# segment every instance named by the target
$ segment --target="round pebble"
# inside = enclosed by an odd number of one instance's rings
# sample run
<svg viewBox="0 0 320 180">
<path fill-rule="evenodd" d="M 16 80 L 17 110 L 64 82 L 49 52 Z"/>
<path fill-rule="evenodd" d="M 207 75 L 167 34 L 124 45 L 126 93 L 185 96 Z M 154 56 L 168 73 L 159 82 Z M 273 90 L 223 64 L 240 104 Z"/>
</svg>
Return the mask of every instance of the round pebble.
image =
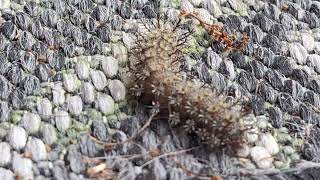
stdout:
<svg viewBox="0 0 320 180">
<path fill-rule="evenodd" d="M 251 148 L 250 153 L 250 155 L 252 159 L 257 165 L 258 167 L 264 169 L 273 167 L 272 166 L 273 158 L 271 156 L 268 151 L 268 150 L 263 147 L 259 146 L 254 146 L 256 147 Z"/>
<path fill-rule="evenodd" d="M 32 169 L 33 165 L 31 159 L 20 157 L 22 156 L 18 154 L 14 154 L 12 163 L 12 167 L 13 171 L 24 179 L 33 179 L 33 171 Z"/>
<path fill-rule="evenodd" d="M 69 114 L 75 115 L 79 115 L 82 111 L 83 107 L 82 100 L 79 96 L 73 96 L 69 98 L 67 102 L 68 104 L 68 111 L 71 113 Z"/>
<path fill-rule="evenodd" d="M 111 78 L 117 75 L 118 70 L 119 68 L 118 61 L 114 58 L 111 56 L 107 57 L 105 59 L 101 60 L 101 64 L 103 71 L 105 74 L 107 78 Z"/>
<path fill-rule="evenodd" d="M 99 95 L 97 99 L 97 104 L 99 109 L 103 114 L 108 115 L 112 114 L 114 111 L 114 107 L 115 105 L 114 101 L 111 96 L 104 94 L 100 95 Z"/>
<path fill-rule="evenodd" d="M 63 131 L 62 132 L 67 130 L 71 125 L 71 120 L 69 115 L 68 112 L 61 110 L 60 110 L 55 113 L 55 120 L 56 126 L 59 131 Z"/>
<path fill-rule="evenodd" d="M 41 131 L 42 139 L 43 140 L 45 144 L 49 144 L 50 145 L 56 142 L 57 140 L 57 136 L 56 129 L 50 124 L 47 124 L 43 125 L 43 126 L 40 131 Z"/>
<path fill-rule="evenodd" d="M 26 148 L 26 152 L 31 152 L 32 156 L 32 160 L 37 161 L 39 161 L 47 159 L 47 153 L 46 148 L 44 144 L 40 139 L 36 138 L 31 138 L 27 143 Z"/>
<path fill-rule="evenodd" d="M 78 61 L 75 66 L 75 71 L 79 78 L 79 79 L 83 80 L 87 80 L 89 77 L 90 68 L 90 64 L 88 62 L 82 61 Z"/>
<path fill-rule="evenodd" d="M 71 92 L 75 92 L 77 89 L 79 85 L 79 81 L 76 75 L 74 74 L 63 74 L 63 85 L 66 91 Z"/>
<path fill-rule="evenodd" d="M 5 180 L 15 180 L 13 172 L 9 170 L 2 168 L 0 168 L 0 179 Z"/>
<path fill-rule="evenodd" d="M 118 102 L 124 100 L 126 95 L 126 89 L 123 83 L 119 80 L 116 79 L 114 80 L 109 81 L 108 86 L 109 92 L 110 90 L 111 95 L 116 102 Z"/>
<path fill-rule="evenodd" d="M 2 167 L 7 166 L 10 162 L 11 164 L 11 153 L 10 151 L 11 149 L 10 145 L 6 142 L 1 142 L 0 145 L 0 166 Z M 1 174 L 0 176 L 1 178 Z"/>
<path fill-rule="evenodd" d="M 41 121 L 40 116 L 37 114 L 32 113 L 28 112 L 24 114 L 22 118 L 21 123 L 22 127 L 29 133 L 35 133 L 39 130 Z"/>
<path fill-rule="evenodd" d="M 107 85 L 107 81 L 106 77 L 102 71 L 92 71 L 90 74 L 92 82 L 94 86 L 98 91 L 102 91 L 106 86 Z"/>
<path fill-rule="evenodd" d="M 19 150 L 25 147 L 27 139 L 27 135 L 25 130 L 22 127 L 14 126 L 10 131 L 8 136 L 10 145 L 14 148 L 14 149 Z"/>
<path fill-rule="evenodd" d="M 94 102 L 95 96 L 95 91 L 94 87 L 91 83 L 87 82 L 83 83 L 80 89 L 80 95 L 81 97 L 83 102 L 87 104 L 90 104 Z"/>
<path fill-rule="evenodd" d="M 43 98 L 45 99 L 41 99 L 38 104 L 37 108 L 40 116 L 41 116 L 42 119 L 49 119 L 51 117 L 52 113 L 52 105 L 50 101 L 49 102 L 48 98 Z"/>
</svg>

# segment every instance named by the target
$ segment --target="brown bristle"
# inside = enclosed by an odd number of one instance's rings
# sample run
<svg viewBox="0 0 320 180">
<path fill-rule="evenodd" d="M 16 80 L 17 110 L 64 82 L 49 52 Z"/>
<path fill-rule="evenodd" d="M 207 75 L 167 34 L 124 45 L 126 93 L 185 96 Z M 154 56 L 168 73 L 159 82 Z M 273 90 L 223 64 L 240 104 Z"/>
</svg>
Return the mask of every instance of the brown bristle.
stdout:
<svg viewBox="0 0 320 180">
<path fill-rule="evenodd" d="M 132 88 L 138 91 L 142 91 L 140 99 L 143 103 L 150 105 L 151 102 L 156 102 L 162 107 L 168 107 L 160 110 L 167 115 L 170 119 L 174 119 L 175 123 L 182 124 L 185 128 L 194 132 L 204 141 L 209 143 L 214 146 L 219 145 L 233 144 L 236 142 L 243 142 L 243 136 L 248 127 L 244 126 L 239 122 L 243 114 L 240 108 L 234 104 L 225 102 L 225 98 L 214 93 L 212 89 L 203 87 L 200 83 L 196 83 L 186 78 L 185 72 L 180 72 L 180 63 L 183 58 L 182 50 L 186 47 L 190 33 L 182 31 L 177 24 L 175 28 L 166 27 L 164 23 L 160 25 L 142 35 L 141 32 L 137 37 L 136 45 L 132 50 L 131 64 L 135 79 L 135 86 L 140 88 Z"/>
</svg>

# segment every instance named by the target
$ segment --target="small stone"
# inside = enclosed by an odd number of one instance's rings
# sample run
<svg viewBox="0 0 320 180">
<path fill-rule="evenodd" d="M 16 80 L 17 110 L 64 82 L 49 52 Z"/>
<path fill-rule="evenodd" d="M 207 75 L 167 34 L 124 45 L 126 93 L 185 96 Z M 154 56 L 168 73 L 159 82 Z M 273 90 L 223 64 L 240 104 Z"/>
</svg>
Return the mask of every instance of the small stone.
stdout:
<svg viewBox="0 0 320 180">
<path fill-rule="evenodd" d="M 207 56 L 206 61 L 210 68 L 214 69 L 212 70 L 217 70 L 219 67 L 222 61 L 222 58 L 214 51 L 210 48 L 209 48 L 207 52 Z"/>
<path fill-rule="evenodd" d="M 82 61 L 78 61 L 75 65 L 75 71 L 79 78 L 79 79 L 83 80 L 87 80 L 89 77 L 90 64 L 88 62 Z"/>
<path fill-rule="evenodd" d="M 307 63 L 309 67 L 309 63 L 310 65 L 310 66 L 314 68 L 315 72 L 320 73 L 320 56 L 317 54 L 310 54 L 308 57 Z"/>
<path fill-rule="evenodd" d="M 0 179 L 7 180 L 13 180 L 17 179 L 15 178 L 13 173 L 12 172 L 12 171 L 2 168 L 0 168 Z"/>
<path fill-rule="evenodd" d="M 20 157 L 22 156 L 18 154 L 14 154 L 12 164 L 12 168 L 15 173 L 20 175 L 24 179 L 33 179 L 33 171 L 32 169 L 33 165 L 31 159 Z"/>
<path fill-rule="evenodd" d="M 66 91 L 70 92 L 74 92 L 78 89 L 79 85 L 79 81 L 76 75 L 74 74 L 63 74 L 63 85 Z"/>
<path fill-rule="evenodd" d="M 221 6 L 214 0 L 204 0 L 203 5 L 203 7 L 209 11 L 214 17 L 217 17 L 222 15 Z M 193 11 L 189 12 L 192 13 L 192 12 Z"/>
<path fill-rule="evenodd" d="M 301 37 L 302 43 L 305 48 L 308 52 L 310 52 L 314 49 L 315 45 L 315 41 L 313 37 L 308 33 L 301 33 Z"/>
<path fill-rule="evenodd" d="M 101 59 L 101 64 L 103 71 L 107 77 L 107 78 L 111 78 L 117 75 L 119 67 L 118 62 L 116 59 L 111 56 L 107 57 L 102 60 Z"/>
<path fill-rule="evenodd" d="M 11 113 L 9 107 L 8 103 L 5 101 L 0 101 L 0 122 L 4 122 L 8 120 Z"/>
<path fill-rule="evenodd" d="M 9 144 L 6 142 L 1 142 L 0 145 L 0 155 L 1 153 L 0 160 L 0 167 L 3 167 L 9 165 L 10 162 L 11 164 L 11 151 L 10 153 L 11 148 Z M 0 173 L 0 178 L 1 176 L 1 171 Z"/>
<path fill-rule="evenodd" d="M 14 126 L 10 131 L 8 136 L 10 145 L 14 148 L 14 149 L 19 150 L 25 147 L 27 139 L 27 135 L 25 130 L 22 127 Z"/>
<path fill-rule="evenodd" d="M 87 82 L 83 83 L 80 89 L 80 95 L 82 99 L 83 102 L 87 104 L 90 104 L 94 102 L 95 98 L 95 91 L 94 87 L 91 83 Z"/>
<path fill-rule="evenodd" d="M 239 157 L 245 158 L 248 157 L 249 153 L 250 155 L 250 147 L 246 144 L 242 144 L 241 147 L 236 149 L 236 155 Z"/>
<path fill-rule="evenodd" d="M 0 10 L 8 9 L 10 6 L 10 0 L 0 0 Z"/>
<path fill-rule="evenodd" d="M 256 147 L 251 148 L 250 153 L 250 155 L 253 160 L 257 165 L 260 168 L 264 169 L 271 168 L 272 166 L 273 159 L 267 150 L 263 147 L 259 146 L 254 146 Z"/>
<path fill-rule="evenodd" d="M 97 100 L 97 104 L 98 108 L 103 114 L 108 115 L 109 115 L 113 113 L 115 109 L 115 105 L 114 101 L 111 96 L 104 94 L 102 94 L 98 96 Z"/>
<path fill-rule="evenodd" d="M 37 133 L 40 128 L 40 126 L 41 120 L 39 115 L 34 113 L 33 113 L 28 112 L 24 114 L 21 121 L 21 125 L 27 132 L 32 134 L 33 133 Z"/>
<path fill-rule="evenodd" d="M 77 151 L 77 149 L 73 146 L 72 145 L 69 149 L 67 158 L 70 164 L 70 167 L 73 172 L 78 173 L 79 173 L 85 169 L 85 165 L 82 161 L 83 158 L 82 157 L 81 153 Z"/>
<path fill-rule="evenodd" d="M 117 44 L 112 44 L 112 53 L 113 57 L 117 59 L 119 63 L 119 64 L 122 68 L 127 63 L 128 59 L 128 51 L 124 45 L 116 43 Z"/>
<path fill-rule="evenodd" d="M 107 128 L 103 122 L 99 121 L 94 121 L 92 124 L 92 132 L 93 136 L 102 141 L 107 141 L 110 135 L 110 133 L 109 133 Z"/>
<path fill-rule="evenodd" d="M 181 10 L 185 11 L 187 13 L 192 13 L 194 10 L 193 5 L 188 1 L 190 0 L 181 0 L 181 5 L 180 6 Z"/>
<path fill-rule="evenodd" d="M 122 101 L 125 100 L 126 94 L 126 89 L 123 83 L 119 80 L 115 79 L 116 80 L 111 80 L 108 84 L 108 88 L 111 94 L 111 95 L 116 102 Z"/>
<path fill-rule="evenodd" d="M 26 147 L 26 152 L 31 152 L 32 157 L 32 161 L 33 160 L 37 162 L 37 161 L 46 160 L 47 158 L 47 153 L 46 148 L 44 144 L 40 139 L 36 138 L 32 138 L 28 140 Z"/>
<path fill-rule="evenodd" d="M 83 106 L 82 99 L 78 96 L 74 96 L 70 97 L 67 101 L 68 107 L 68 112 L 69 110 L 70 114 L 75 115 L 80 115 L 81 111 L 82 113 Z"/>
<path fill-rule="evenodd" d="M 209 24 L 213 24 L 213 17 L 206 9 L 202 8 L 197 8 L 199 9 L 195 9 L 194 12 L 195 13 L 197 13 L 197 17 L 200 18 L 198 19 L 204 22 Z"/>
<path fill-rule="evenodd" d="M 59 131 L 63 131 L 62 132 L 67 130 L 71 125 L 71 120 L 69 115 L 68 112 L 61 110 L 60 110 L 55 113 L 55 118 L 56 126 Z"/>
<path fill-rule="evenodd" d="M 42 99 L 39 101 L 37 106 L 38 112 L 42 119 L 49 119 L 52 115 L 52 105 L 50 101 L 46 98 L 45 98 L 43 99 Z"/>
<path fill-rule="evenodd" d="M 61 84 L 55 84 L 52 89 L 52 100 L 54 104 L 54 105 L 59 106 L 63 105 L 65 101 L 65 90 L 63 89 Z"/>
<path fill-rule="evenodd" d="M 259 140 L 258 145 L 265 147 L 271 155 L 274 155 L 278 153 L 279 151 L 279 146 L 276 140 L 270 133 L 268 133 L 260 135 L 260 142 Z"/>
<path fill-rule="evenodd" d="M 92 82 L 94 86 L 98 91 L 103 91 L 107 84 L 107 79 L 103 72 L 101 71 L 92 71 L 90 74 Z"/>
<path fill-rule="evenodd" d="M 298 64 L 304 65 L 306 63 L 308 54 L 306 49 L 299 43 L 293 43 L 289 45 L 289 50 L 291 57 L 293 57 L 295 59 Z"/>
<path fill-rule="evenodd" d="M 41 131 L 42 140 L 43 140 L 45 144 L 49 144 L 50 145 L 56 142 L 57 140 L 57 136 L 56 129 L 50 124 L 44 124 L 40 131 Z"/>
</svg>

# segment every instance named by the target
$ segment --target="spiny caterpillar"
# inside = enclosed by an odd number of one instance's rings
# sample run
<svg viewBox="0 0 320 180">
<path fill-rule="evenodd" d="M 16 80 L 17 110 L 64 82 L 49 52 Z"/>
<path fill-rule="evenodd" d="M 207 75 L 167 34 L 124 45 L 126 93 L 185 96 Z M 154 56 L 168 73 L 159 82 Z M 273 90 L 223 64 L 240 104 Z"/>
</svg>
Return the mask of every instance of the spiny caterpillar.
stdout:
<svg viewBox="0 0 320 180">
<path fill-rule="evenodd" d="M 244 112 L 242 108 L 236 104 L 226 102 L 224 96 L 217 95 L 212 89 L 204 87 L 187 76 L 180 68 L 184 56 L 183 51 L 187 46 L 190 35 L 193 35 L 188 31 L 184 31 L 179 24 L 181 20 L 173 27 L 165 23 L 158 19 L 152 28 L 145 23 L 143 25 L 147 28 L 146 32 L 138 32 L 135 45 L 131 50 L 131 55 L 129 64 L 131 72 L 134 76 L 134 88 L 132 88 L 136 94 L 140 96 L 140 100 L 146 105 L 150 105 L 155 102 L 161 106 L 160 111 L 161 115 L 165 115 L 176 124 L 182 125 L 188 130 L 195 133 L 205 142 L 213 146 L 235 145 L 244 142 L 244 133 L 251 128 L 240 122 Z"/>
</svg>

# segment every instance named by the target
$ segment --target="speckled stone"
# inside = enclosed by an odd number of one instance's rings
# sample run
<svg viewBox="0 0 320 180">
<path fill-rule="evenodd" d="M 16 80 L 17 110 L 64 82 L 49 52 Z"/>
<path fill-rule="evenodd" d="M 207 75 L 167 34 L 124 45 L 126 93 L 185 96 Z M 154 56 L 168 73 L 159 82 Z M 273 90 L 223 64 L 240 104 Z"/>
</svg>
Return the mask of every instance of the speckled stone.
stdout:
<svg viewBox="0 0 320 180">
<path fill-rule="evenodd" d="M 289 47 L 290 55 L 295 59 L 298 64 L 304 65 L 306 63 L 307 57 L 308 54 L 306 49 L 299 43 L 291 43 Z"/>
<path fill-rule="evenodd" d="M 27 135 L 25 130 L 21 127 L 15 126 L 10 130 L 8 137 L 9 142 L 12 147 L 17 150 L 19 150 L 25 147 L 27 139 Z"/>
<path fill-rule="evenodd" d="M 108 88 L 110 92 L 111 95 L 116 102 L 125 100 L 126 94 L 126 89 L 124 85 L 121 81 L 116 79 L 117 80 L 112 80 L 108 82 Z"/>
</svg>

